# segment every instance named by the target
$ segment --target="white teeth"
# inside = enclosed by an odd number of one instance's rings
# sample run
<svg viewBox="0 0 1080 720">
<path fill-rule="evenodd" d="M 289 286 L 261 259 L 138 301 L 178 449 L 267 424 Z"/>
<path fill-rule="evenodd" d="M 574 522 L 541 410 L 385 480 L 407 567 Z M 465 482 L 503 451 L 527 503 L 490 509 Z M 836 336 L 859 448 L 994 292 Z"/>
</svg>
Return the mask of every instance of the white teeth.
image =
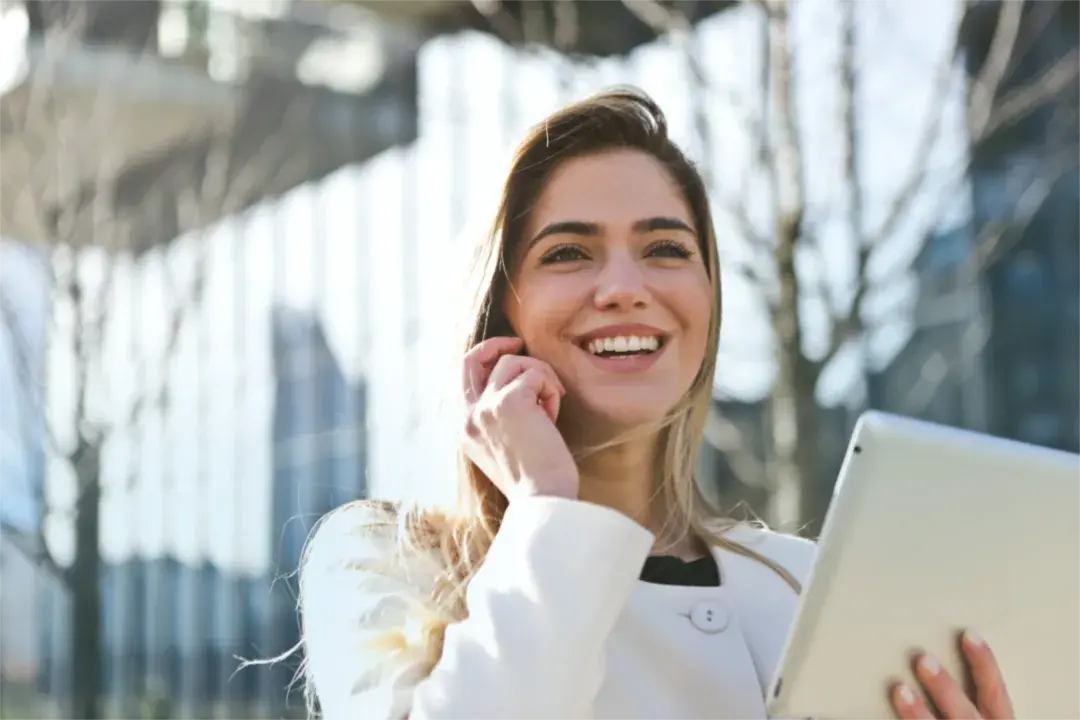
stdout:
<svg viewBox="0 0 1080 720">
<path fill-rule="evenodd" d="M 618 336 L 592 340 L 587 343 L 587 349 L 594 354 L 607 353 L 631 353 L 644 351 L 653 352 L 659 349 L 660 343 L 658 336 Z"/>
</svg>

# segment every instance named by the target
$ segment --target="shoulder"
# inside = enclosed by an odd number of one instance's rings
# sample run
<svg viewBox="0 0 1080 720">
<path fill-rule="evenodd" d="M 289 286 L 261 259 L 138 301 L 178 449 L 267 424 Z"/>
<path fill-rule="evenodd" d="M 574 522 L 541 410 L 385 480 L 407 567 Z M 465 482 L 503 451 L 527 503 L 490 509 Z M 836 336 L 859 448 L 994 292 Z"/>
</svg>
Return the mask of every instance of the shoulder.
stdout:
<svg viewBox="0 0 1080 720">
<path fill-rule="evenodd" d="M 427 673 L 437 655 L 441 633 L 449 621 L 431 596 L 440 576 L 438 558 L 433 552 L 417 548 L 416 538 L 410 531 L 413 518 L 394 504 L 360 500 L 332 511 L 320 521 L 309 541 L 300 572 L 300 606 L 307 677 L 326 717 L 401 717 L 401 694 Z"/>
<path fill-rule="evenodd" d="M 301 568 L 302 585 L 313 586 L 339 585 L 348 578 L 370 580 L 374 575 L 404 581 L 420 589 L 427 589 L 438 568 L 432 554 L 423 552 L 411 543 L 406 528 L 407 519 L 399 506 L 385 501 L 362 500 L 352 502 L 333 510 L 320 520 L 308 542 Z"/>
<path fill-rule="evenodd" d="M 739 618 L 740 627 L 762 684 L 761 691 L 765 695 L 770 691 L 765 684 L 776 674 L 790 630 L 797 613 L 799 600 L 797 592 L 809 579 L 816 555 L 816 545 L 811 540 L 750 525 L 739 525 L 723 533 L 722 538 L 735 547 L 720 549 L 730 595 Z M 785 579 L 777 569 L 790 577 Z"/>
<path fill-rule="evenodd" d="M 397 540 L 398 508 L 394 503 L 366 500 L 348 503 L 330 512 L 319 521 L 309 539 L 305 553 L 304 568 L 327 569 L 354 563 L 358 560 L 375 560 L 392 549 Z"/>
<path fill-rule="evenodd" d="M 806 584 L 816 558 L 817 546 L 814 541 L 794 535 L 776 532 L 760 526 L 743 524 L 723 533 L 723 537 L 777 564 L 793 576 L 801 584 Z"/>
</svg>

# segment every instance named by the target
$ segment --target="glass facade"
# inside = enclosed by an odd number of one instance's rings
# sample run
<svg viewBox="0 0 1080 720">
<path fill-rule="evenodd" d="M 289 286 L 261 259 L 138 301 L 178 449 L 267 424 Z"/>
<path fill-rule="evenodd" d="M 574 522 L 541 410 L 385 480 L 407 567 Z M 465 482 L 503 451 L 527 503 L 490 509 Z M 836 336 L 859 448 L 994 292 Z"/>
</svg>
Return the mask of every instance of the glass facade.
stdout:
<svg viewBox="0 0 1080 720">
<path fill-rule="evenodd" d="M 1080 450 L 1080 357 L 1080 321 L 1080 173 L 1075 164 L 1080 125 L 1075 109 L 1080 103 L 1080 89 L 1073 82 L 1067 91 L 1038 106 L 1036 111 L 973 144 L 969 178 L 971 217 L 967 227 L 930 237 L 916 266 L 920 283 L 916 328 L 906 346 L 875 382 L 875 406 L 1032 443 L 1074 451 Z M 1026 8 L 1021 25 L 1039 25 L 1039 42 L 1024 51 L 1005 77 L 998 96 L 1004 98 L 1078 50 L 1076 3 L 1031 3 Z M 980 2 L 967 33 L 967 68 L 974 74 L 985 58 L 1000 3 Z M 960 304 L 939 302 L 945 288 L 966 286 L 974 293 Z M 976 266 L 975 278 L 961 279 L 961 265 L 947 260 L 964 256 L 969 266 Z"/>
<path fill-rule="evenodd" d="M 0 450 L 0 518 L 4 523 L 0 539 L 0 696 L 17 697 L 33 693 L 42 665 L 40 632 L 50 620 L 47 607 L 42 604 L 38 589 L 45 577 L 26 553 L 38 547 L 40 526 L 40 500 L 45 478 L 44 419 L 39 388 L 46 350 L 45 345 L 48 323 L 48 304 L 51 290 L 44 253 L 41 248 L 0 238 Z"/>
<path fill-rule="evenodd" d="M 365 496 L 366 448 L 365 401 L 364 386 L 349 384 L 336 361 L 320 323 L 312 313 L 276 307 L 273 313 L 274 375 L 276 379 L 274 424 L 273 503 L 270 542 L 273 578 L 263 651 L 273 656 L 286 652 L 300 641 L 296 606 L 298 594 L 297 571 L 305 543 L 314 525 L 323 514 L 344 503 Z M 298 655 L 263 671 L 264 690 L 262 695 L 277 707 L 298 705 L 303 699 L 286 697 L 300 660 Z"/>
<path fill-rule="evenodd" d="M 991 337 L 987 352 L 988 379 L 995 385 L 992 431 L 1003 436 L 1073 451 L 1080 451 L 1080 432 L 1077 427 L 1080 365 L 1077 348 L 1080 344 L 1080 325 L 1077 320 L 1077 308 L 1080 303 L 1080 280 L 1078 276 L 1080 238 L 1080 180 L 1075 170 L 1060 180 L 1016 243 L 992 266 L 987 277 L 992 310 Z"/>
<path fill-rule="evenodd" d="M 315 521 L 332 508 L 365 495 L 365 402 L 363 385 L 347 380 L 327 343 L 321 324 L 311 312 L 276 307 L 272 316 L 273 359 L 276 381 L 273 421 L 274 465 L 269 536 L 265 538 L 274 564 L 265 573 L 254 575 L 229 570 L 206 560 L 195 564 L 168 557 L 106 562 L 103 568 L 104 687 L 107 707 L 113 716 L 139 717 L 148 702 L 186 717 L 258 717 L 268 713 L 303 714 L 301 693 L 286 694 L 300 660 L 297 654 L 278 664 L 252 666 L 238 672 L 238 657 L 261 660 L 283 654 L 299 642 L 295 574 L 305 541 Z M 70 656 L 66 594 L 59 586 L 48 585 L 44 593 L 49 620 L 43 624 L 39 686 L 61 708 L 69 687 L 66 672 Z"/>
</svg>

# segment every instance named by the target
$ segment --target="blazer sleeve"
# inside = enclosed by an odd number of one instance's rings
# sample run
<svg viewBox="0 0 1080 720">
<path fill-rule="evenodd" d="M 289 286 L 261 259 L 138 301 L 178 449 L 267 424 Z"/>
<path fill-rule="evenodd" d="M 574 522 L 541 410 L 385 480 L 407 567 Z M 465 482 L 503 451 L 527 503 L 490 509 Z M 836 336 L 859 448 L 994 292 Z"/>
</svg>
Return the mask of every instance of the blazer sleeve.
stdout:
<svg viewBox="0 0 1080 720">
<path fill-rule="evenodd" d="M 446 625 L 440 658 L 432 668 L 427 660 L 430 628 L 442 628 L 428 600 L 436 565 L 403 561 L 396 557 L 392 523 L 343 512 L 325 522 L 313 538 L 303 572 L 302 601 L 308 676 L 327 720 L 363 718 L 566 718 L 587 716 L 603 676 L 605 643 L 634 586 L 655 537 L 646 529 L 615 510 L 588 503 L 557 498 L 522 498 L 513 502 L 483 564 L 471 582 L 466 593 L 467 619 Z"/>
</svg>

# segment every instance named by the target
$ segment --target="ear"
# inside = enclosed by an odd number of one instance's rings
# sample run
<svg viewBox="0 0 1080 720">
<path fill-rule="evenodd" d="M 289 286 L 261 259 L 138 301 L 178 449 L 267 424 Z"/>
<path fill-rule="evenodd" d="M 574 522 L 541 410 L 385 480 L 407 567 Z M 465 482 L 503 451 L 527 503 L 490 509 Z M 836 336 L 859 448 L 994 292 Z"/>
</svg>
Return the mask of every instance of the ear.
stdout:
<svg viewBox="0 0 1080 720">
<path fill-rule="evenodd" d="M 500 312 L 495 313 L 500 316 L 497 329 L 500 335 L 506 336 L 521 337 L 516 329 L 520 326 L 517 321 L 518 314 L 520 310 L 520 305 L 512 290 L 509 286 L 501 299 L 501 303 Z"/>
<path fill-rule="evenodd" d="M 519 337 L 514 323 L 507 318 L 502 318 L 492 325 L 492 336 Z"/>
</svg>

